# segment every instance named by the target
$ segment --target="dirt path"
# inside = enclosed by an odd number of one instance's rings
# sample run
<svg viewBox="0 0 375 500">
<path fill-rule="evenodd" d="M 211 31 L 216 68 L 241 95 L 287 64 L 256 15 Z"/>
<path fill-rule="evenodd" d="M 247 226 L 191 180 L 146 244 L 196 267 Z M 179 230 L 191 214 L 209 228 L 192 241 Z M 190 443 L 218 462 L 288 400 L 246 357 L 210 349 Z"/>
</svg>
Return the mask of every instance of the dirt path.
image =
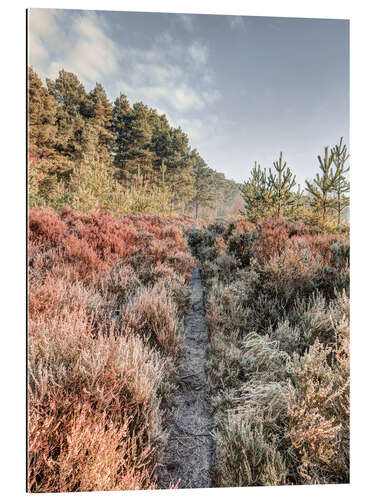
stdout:
<svg viewBox="0 0 375 500">
<path fill-rule="evenodd" d="M 207 330 L 203 302 L 203 286 L 201 280 L 199 268 L 195 268 L 192 273 L 191 288 L 190 309 L 185 319 L 185 345 L 186 351 L 180 362 L 180 375 L 173 410 L 174 414 L 171 431 L 165 451 L 162 466 L 159 472 L 159 488 L 168 488 L 171 482 L 175 485 L 179 480 L 178 488 L 206 488 L 211 486 L 210 470 L 214 446 L 210 431 L 213 425 L 205 366 L 207 358 L 206 350 L 208 342 Z"/>
</svg>

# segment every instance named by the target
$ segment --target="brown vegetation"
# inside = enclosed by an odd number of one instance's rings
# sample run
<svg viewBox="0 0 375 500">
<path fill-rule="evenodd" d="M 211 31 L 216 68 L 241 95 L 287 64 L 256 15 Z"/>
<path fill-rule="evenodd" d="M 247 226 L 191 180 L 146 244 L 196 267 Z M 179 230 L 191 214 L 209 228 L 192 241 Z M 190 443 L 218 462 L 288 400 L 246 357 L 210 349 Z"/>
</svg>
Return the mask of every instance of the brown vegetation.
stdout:
<svg viewBox="0 0 375 500">
<path fill-rule="evenodd" d="M 187 283 L 194 261 L 187 251 L 183 229 L 193 222 L 187 217 L 162 218 L 155 216 L 139 216 L 116 219 L 103 211 L 85 215 L 66 209 L 57 214 L 47 209 L 31 208 L 29 216 L 29 477 L 29 490 L 33 492 L 48 492 L 155 488 L 154 472 L 166 439 L 167 404 L 171 397 L 180 345 L 181 322 L 189 295 Z"/>
<path fill-rule="evenodd" d="M 217 223 L 203 229 L 190 231 L 190 242 L 200 259 L 207 288 L 206 308 L 211 346 L 209 370 L 216 424 L 215 436 L 217 446 L 215 478 L 216 486 L 235 486 L 334 483 L 349 482 L 349 245 L 347 234 L 315 234 L 302 224 L 278 218 L 262 221 L 255 226 L 245 222 Z"/>
</svg>

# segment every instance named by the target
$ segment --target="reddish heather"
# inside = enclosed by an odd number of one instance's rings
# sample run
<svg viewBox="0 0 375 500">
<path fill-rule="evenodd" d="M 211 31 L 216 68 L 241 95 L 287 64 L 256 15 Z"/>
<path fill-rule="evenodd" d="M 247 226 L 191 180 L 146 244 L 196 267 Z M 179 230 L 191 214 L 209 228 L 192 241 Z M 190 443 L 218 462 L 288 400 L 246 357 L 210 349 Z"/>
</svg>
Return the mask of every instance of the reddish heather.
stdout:
<svg viewBox="0 0 375 500">
<path fill-rule="evenodd" d="M 31 208 L 29 217 L 29 490 L 35 492 L 102 490 L 156 488 L 153 474 L 164 444 L 163 414 L 170 398 L 180 345 L 181 325 L 189 294 L 188 282 L 195 261 L 188 250 L 183 230 L 195 221 L 188 217 L 133 216 L 117 219 L 102 210 L 87 216 L 65 208 L 59 215 L 48 209 Z"/>
</svg>

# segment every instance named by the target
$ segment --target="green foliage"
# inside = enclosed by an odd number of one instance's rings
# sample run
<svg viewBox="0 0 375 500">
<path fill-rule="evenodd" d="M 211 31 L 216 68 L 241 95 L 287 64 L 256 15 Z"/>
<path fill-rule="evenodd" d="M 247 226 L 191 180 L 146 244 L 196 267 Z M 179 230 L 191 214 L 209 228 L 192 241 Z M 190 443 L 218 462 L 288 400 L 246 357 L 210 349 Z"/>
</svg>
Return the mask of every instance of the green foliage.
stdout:
<svg viewBox="0 0 375 500">
<path fill-rule="evenodd" d="M 241 192 L 246 206 L 242 212 L 251 222 L 256 222 L 262 218 L 274 215 L 278 217 L 284 215 L 292 218 L 298 216 L 300 209 L 302 194 L 299 187 L 297 191 L 292 191 L 296 184 L 295 177 L 283 159 L 282 152 L 278 160 L 273 163 L 275 173 L 271 170 L 262 169 L 260 165 L 256 162 L 250 174 L 250 178 L 241 186 Z"/>
<path fill-rule="evenodd" d="M 266 212 L 272 207 L 272 192 L 270 187 L 266 169 L 262 169 L 260 165 L 255 162 L 253 169 L 251 170 L 250 177 L 240 188 L 245 204 L 243 213 L 250 221 L 255 222 L 265 216 Z"/>
<path fill-rule="evenodd" d="M 55 154 L 54 148 L 57 128 L 56 123 L 56 116 L 57 106 L 55 100 L 49 95 L 47 90 L 43 85 L 37 74 L 29 66 L 28 73 L 28 132 L 29 150 L 32 155 L 39 158 L 49 158 Z"/>
<path fill-rule="evenodd" d="M 335 201 L 332 195 L 337 185 L 338 177 L 338 171 L 335 172 L 333 168 L 333 161 L 334 157 L 333 152 L 329 153 L 328 145 L 324 150 L 324 157 L 318 156 L 319 163 L 319 167 L 321 174 L 317 173 L 313 181 L 305 180 L 307 191 L 310 195 L 310 199 L 309 202 L 315 214 L 316 222 L 317 226 L 323 229 L 328 229 L 330 221 L 332 208 L 335 206 Z"/>
<path fill-rule="evenodd" d="M 159 213 L 183 212 L 206 218 L 223 217 L 241 212 L 251 221 L 255 222 L 267 216 L 273 215 L 305 220 L 317 230 L 337 228 L 346 231 L 342 221 L 345 210 L 349 204 L 349 184 L 345 176 L 349 169 L 346 165 L 348 153 L 341 140 L 328 157 L 328 148 L 323 162 L 319 156 L 322 174 L 317 176 L 313 183 L 306 181 L 309 195 L 304 197 L 299 188 L 295 191 L 295 178 L 281 155 L 274 163 L 274 171 L 263 169 L 256 162 L 248 180 L 241 186 L 208 166 L 196 150 L 191 150 L 188 137 L 180 127 L 173 129 L 165 116 L 141 102 L 131 105 L 125 95 L 121 93 L 112 106 L 103 87 L 99 83 L 88 93 L 75 74 L 62 70 L 55 80 L 47 79 L 47 90 L 33 70 L 29 67 L 29 175 L 30 187 L 29 198 L 31 205 L 59 207 L 63 203 L 73 203 L 82 210 L 90 210 L 95 206 L 109 207 L 117 213 L 123 213 L 124 206 L 133 211 L 150 211 L 152 206 Z M 337 224 L 332 215 L 337 213 Z M 87 194 L 87 205 L 83 201 Z"/>
<path fill-rule="evenodd" d="M 67 205 L 80 212 L 87 212 L 101 208 L 109 211 L 118 217 L 128 214 L 149 213 L 160 215 L 170 215 L 175 211 L 172 203 L 173 195 L 168 186 L 153 186 L 139 176 L 131 186 L 127 187 L 122 186 L 113 176 L 112 168 L 101 163 L 98 158 L 93 158 L 74 166 L 69 183 L 57 180 L 56 176 L 40 177 L 38 165 L 32 166 L 29 178 L 29 206 L 50 206 L 58 210 Z"/>
<path fill-rule="evenodd" d="M 97 136 L 96 145 L 96 151 L 101 159 L 106 159 L 109 153 L 113 150 L 115 137 L 112 131 L 112 105 L 107 96 L 103 87 L 98 82 L 94 89 L 87 94 L 87 100 L 85 104 L 85 109 L 84 113 L 89 121 L 96 129 Z"/>
<path fill-rule="evenodd" d="M 306 186 L 307 194 L 304 194 L 299 185 L 297 191 L 295 177 L 280 152 L 280 158 L 273 163 L 274 171 L 269 169 L 268 173 L 255 162 L 255 167 L 251 170 L 249 179 L 239 188 L 244 202 L 244 209 L 241 213 L 250 221 L 257 222 L 263 218 L 274 216 L 278 217 L 283 216 L 296 220 L 302 220 L 316 231 L 345 231 L 345 227 L 342 223 L 343 215 L 349 204 L 348 192 L 350 187 L 346 175 L 350 167 L 346 165 L 349 155 L 341 137 L 340 143 L 329 151 L 328 145 L 325 149 L 324 157 L 318 156 L 320 173 L 317 173 L 313 181 L 306 180 Z M 336 212 L 338 219 L 333 218 Z"/>
<path fill-rule="evenodd" d="M 30 205 L 60 207 L 66 204 L 82 211 L 89 211 L 98 207 L 106 208 L 116 214 L 146 212 L 165 214 L 180 212 L 196 212 L 200 209 L 216 211 L 210 215 L 223 215 L 233 208 L 232 203 L 238 192 L 237 184 L 209 168 L 195 151 L 191 150 L 188 137 L 180 127 L 172 128 L 165 115 L 161 115 L 141 102 L 130 105 L 126 96 L 121 93 L 112 106 L 103 87 L 99 83 L 88 93 L 75 74 L 61 70 L 55 80 L 47 79 L 47 90 L 35 72 L 29 67 L 29 201 Z"/>
<path fill-rule="evenodd" d="M 283 160 L 282 152 L 280 152 L 279 160 L 274 162 L 273 165 L 276 171 L 275 175 L 269 168 L 269 178 L 268 180 L 270 189 L 272 193 L 272 201 L 274 213 L 277 217 L 283 216 L 292 216 L 297 211 L 301 196 L 301 193 L 299 187 L 297 193 L 293 192 L 293 188 L 296 184 L 295 179 L 295 175 L 293 175 L 289 167 L 286 167 L 286 161 Z"/>
<path fill-rule="evenodd" d="M 124 94 L 121 93 L 114 103 L 112 113 L 112 123 L 111 130 L 115 137 L 115 141 L 113 150 L 114 154 L 114 165 L 119 169 L 118 174 L 120 178 L 125 178 L 125 168 L 127 157 L 127 148 L 129 140 L 129 134 L 131 129 L 130 125 L 131 121 L 131 107 L 127 98 Z"/>
<path fill-rule="evenodd" d="M 203 207 L 211 208 L 215 206 L 215 188 L 213 180 L 213 173 L 211 169 L 209 169 L 203 159 L 199 155 L 195 149 L 193 153 L 194 159 L 193 169 L 195 178 L 194 185 L 194 195 L 191 201 L 194 208 L 196 218 L 198 217 L 199 209 Z"/>
<path fill-rule="evenodd" d="M 180 128 L 175 129 L 170 126 L 165 115 L 159 116 L 156 111 L 146 106 L 142 103 L 135 103 L 132 109 L 126 97 L 122 93 L 115 102 L 113 110 L 112 129 L 115 136 L 115 157 L 114 162 L 118 170 L 118 179 L 125 185 L 131 184 L 134 178 L 140 175 L 144 178 L 160 187 L 162 166 L 165 165 L 164 181 L 174 193 L 174 202 L 175 208 L 187 202 L 191 199 L 193 192 L 194 175 L 188 137 Z"/>
<path fill-rule="evenodd" d="M 153 158 L 153 154 L 150 150 L 150 146 L 152 138 L 152 129 L 148 119 L 148 108 L 141 103 L 136 103 L 133 107 L 131 118 L 131 126 L 127 137 L 128 141 L 126 149 L 126 158 L 125 165 L 127 173 L 131 176 L 138 175 L 142 175 L 149 177 L 153 167 L 152 162 Z"/>
<path fill-rule="evenodd" d="M 345 175 L 349 172 L 350 168 L 346 163 L 349 158 L 346 145 L 343 145 L 343 138 L 341 137 L 339 144 L 334 147 L 331 151 L 336 169 L 337 183 L 334 188 L 335 202 L 334 209 L 337 214 L 337 224 L 340 228 L 345 209 L 349 206 L 350 202 L 349 197 L 347 194 L 350 189 L 350 184 Z"/>
<path fill-rule="evenodd" d="M 73 162 L 82 160 L 83 155 L 86 151 L 86 146 L 90 136 L 90 132 L 85 129 L 85 119 L 84 114 L 87 98 L 84 87 L 75 74 L 61 70 L 56 80 L 46 79 L 49 93 L 55 100 L 57 104 L 56 122 L 58 127 L 56 137 L 56 150 L 60 155 Z M 67 173 L 69 175 L 73 166 L 72 163 Z"/>
</svg>

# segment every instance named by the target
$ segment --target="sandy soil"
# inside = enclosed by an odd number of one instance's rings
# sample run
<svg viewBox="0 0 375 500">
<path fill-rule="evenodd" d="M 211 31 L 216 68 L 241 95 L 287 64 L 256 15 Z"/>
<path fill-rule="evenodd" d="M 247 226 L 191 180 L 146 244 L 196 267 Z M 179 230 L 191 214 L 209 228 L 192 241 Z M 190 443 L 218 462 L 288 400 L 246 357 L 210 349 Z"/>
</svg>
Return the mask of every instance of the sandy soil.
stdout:
<svg viewBox="0 0 375 500">
<path fill-rule="evenodd" d="M 175 395 L 171 430 L 158 476 L 159 488 L 167 488 L 178 483 L 178 488 L 207 488 L 211 486 L 210 470 L 214 449 L 211 433 L 213 422 L 210 406 L 210 396 L 205 368 L 208 340 L 203 299 L 203 287 L 198 266 L 192 271 L 190 309 L 185 318 L 185 352 L 180 361 L 180 372 L 178 382 L 178 389 Z"/>
</svg>

